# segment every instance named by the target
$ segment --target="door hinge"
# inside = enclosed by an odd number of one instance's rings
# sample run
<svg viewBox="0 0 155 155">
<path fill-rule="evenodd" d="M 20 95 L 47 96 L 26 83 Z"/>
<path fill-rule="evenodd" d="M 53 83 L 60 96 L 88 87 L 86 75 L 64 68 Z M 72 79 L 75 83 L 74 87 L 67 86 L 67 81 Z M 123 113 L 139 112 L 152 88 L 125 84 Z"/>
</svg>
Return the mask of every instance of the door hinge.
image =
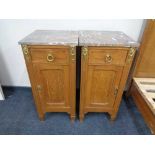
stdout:
<svg viewBox="0 0 155 155">
<path fill-rule="evenodd" d="M 118 89 L 116 86 L 114 93 L 115 97 L 116 95 L 117 97 Z"/>
</svg>

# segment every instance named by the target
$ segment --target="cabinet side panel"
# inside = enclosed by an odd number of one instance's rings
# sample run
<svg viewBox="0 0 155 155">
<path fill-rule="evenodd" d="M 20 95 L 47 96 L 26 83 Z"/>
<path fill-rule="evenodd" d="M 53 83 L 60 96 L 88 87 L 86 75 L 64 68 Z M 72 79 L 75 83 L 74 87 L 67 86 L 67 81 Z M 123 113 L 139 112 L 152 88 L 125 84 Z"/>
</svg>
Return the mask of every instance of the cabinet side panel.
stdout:
<svg viewBox="0 0 155 155">
<path fill-rule="evenodd" d="M 133 59 L 135 55 L 135 48 L 129 48 L 128 51 L 128 55 L 126 61 L 126 63 L 123 70 L 121 78 L 119 87 L 117 96 L 115 101 L 113 113 L 111 114 L 111 118 L 114 119 L 115 119 L 119 108 L 121 102 L 122 96 L 125 86 L 125 84 L 126 84 L 129 73 L 131 66 L 131 65 L 133 61 Z"/>
<path fill-rule="evenodd" d="M 36 82 L 34 76 L 35 78 L 35 76 L 32 63 L 31 58 L 30 47 L 26 45 L 22 45 L 22 48 L 24 56 L 27 69 L 31 85 L 32 89 L 32 91 L 35 102 L 38 114 L 40 119 L 43 120 L 44 116 L 44 112 L 40 101 L 38 93 L 36 89 Z"/>
</svg>

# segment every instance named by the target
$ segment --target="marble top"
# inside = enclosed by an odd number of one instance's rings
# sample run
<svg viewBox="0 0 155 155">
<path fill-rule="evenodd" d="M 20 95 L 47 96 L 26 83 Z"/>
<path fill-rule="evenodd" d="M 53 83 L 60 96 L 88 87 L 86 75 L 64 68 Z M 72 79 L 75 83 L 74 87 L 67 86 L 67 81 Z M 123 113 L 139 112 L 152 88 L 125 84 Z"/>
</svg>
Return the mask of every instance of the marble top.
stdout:
<svg viewBox="0 0 155 155">
<path fill-rule="evenodd" d="M 27 36 L 23 39 L 19 41 L 19 44 L 34 45 L 66 45 L 77 46 L 78 44 L 78 32 L 76 31 L 71 31 L 55 30 L 37 30 L 31 33 L 31 34 Z"/>
<path fill-rule="evenodd" d="M 36 30 L 29 35 L 27 36 L 23 39 L 19 41 L 19 44 L 34 45 L 58 45 L 81 46 L 110 46 L 137 47 L 139 46 L 139 43 L 138 43 L 122 32 L 118 31 L 103 31 L 87 30 L 77 31 L 57 30 Z"/>
<path fill-rule="evenodd" d="M 134 47 L 138 47 L 139 45 L 139 43 L 138 43 L 122 32 L 118 31 L 97 31 L 88 30 L 84 31 L 80 31 L 79 34 L 79 45 L 82 46 L 113 46 Z"/>
</svg>

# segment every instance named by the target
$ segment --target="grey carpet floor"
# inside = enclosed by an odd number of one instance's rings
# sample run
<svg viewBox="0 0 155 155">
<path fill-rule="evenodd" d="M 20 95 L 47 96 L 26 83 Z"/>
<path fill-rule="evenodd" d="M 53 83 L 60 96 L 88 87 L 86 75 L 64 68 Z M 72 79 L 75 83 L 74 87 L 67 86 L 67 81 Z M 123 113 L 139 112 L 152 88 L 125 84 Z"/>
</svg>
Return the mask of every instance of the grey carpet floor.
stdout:
<svg viewBox="0 0 155 155">
<path fill-rule="evenodd" d="M 83 123 L 79 123 L 78 117 L 73 124 L 71 123 L 68 114 L 64 113 L 47 113 L 46 116 L 45 121 L 41 122 L 38 118 L 32 95 L 31 88 L 18 88 L 4 87 L 3 90 L 7 100 L 0 101 L 0 134 L 3 135 L 147 135 L 151 134 L 136 106 L 131 98 L 130 98 L 128 103 L 123 98 L 118 114 L 117 118 L 114 122 L 110 122 L 108 114 L 104 113 L 89 113 L 86 115 Z"/>
</svg>

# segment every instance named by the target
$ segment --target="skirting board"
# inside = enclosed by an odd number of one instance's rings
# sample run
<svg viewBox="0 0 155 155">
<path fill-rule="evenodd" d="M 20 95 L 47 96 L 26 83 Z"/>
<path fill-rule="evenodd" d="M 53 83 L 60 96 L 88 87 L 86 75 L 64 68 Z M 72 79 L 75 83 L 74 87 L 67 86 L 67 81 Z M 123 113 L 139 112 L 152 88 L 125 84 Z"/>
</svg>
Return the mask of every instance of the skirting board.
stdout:
<svg viewBox="0 0 155 155">
<path fill-rule="evenodd" d="M 4 95 L 0 84 L 0 100 L 4 100 L 4 98 L 5 100 Z"/>
</svg>

